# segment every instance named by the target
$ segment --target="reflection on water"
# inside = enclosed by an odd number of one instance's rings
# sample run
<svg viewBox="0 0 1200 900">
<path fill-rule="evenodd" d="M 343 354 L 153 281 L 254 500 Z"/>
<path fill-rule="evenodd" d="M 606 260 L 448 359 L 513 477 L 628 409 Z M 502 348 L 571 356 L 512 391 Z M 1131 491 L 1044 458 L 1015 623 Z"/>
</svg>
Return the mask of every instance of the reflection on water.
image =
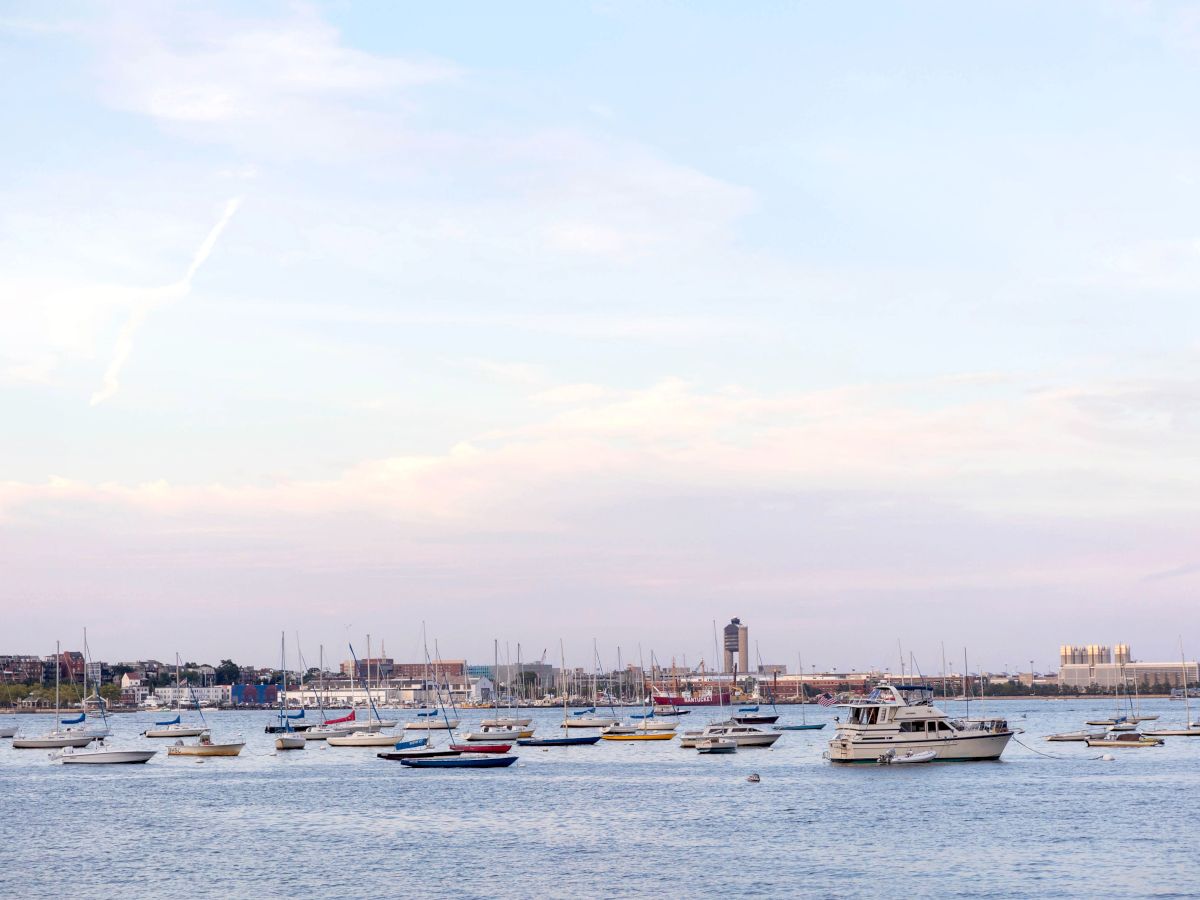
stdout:
<svg viewBox="0 0 1200 900">
<path fill-rule="evenodd" d="M 449 772 L 411 770 L 375 757 L 378 748 L 332 748 L 316 742 L 303 751 L 277 754 L 263 729 L 271 713 L 209 713 L 215 739 L 241 732 L 250 743 L 236 759 L 166 758 L 166 744 L 138 737 L 153 715 L 114 716 L 115 744 L 157 745 L 163 751 L 145 766 L 92 768 L 51 765 L 45 751 L 16 751 L 0 740 L 0 897 L 76 894 L 174 897 L 423 896 L 607 896 L 731 894 L 754 896 L 1094 897 L 1103 894 L 1183 896 L 1200 895 L 1200 870 L 1190 838 L 1200 779 L 1200 738 L 1169 738 L 1164 748 L 1118 751 L 1115 762 L 1096 761 L 1100 751 L 1079 744 L 1045 743 L 1043 734 L 1079 728 L 1104 703 L 1007 701 L 988 706 L 1028 732 L 1020 740 L 1059 759 L 1044 758 L 1012 743 L 1000 763 L 892 767 L 831 765 L 821 757 L 832 730 L 787 733 L 771 750 L 744 749 L 731 756 L 702 756 L 673 742 L 601 743 L 593 747 L 520 748 L 521 762 L 509 769 Z M 1180 703 L 1148 701 L 1164 722 L 1184 716 Z M 552 730 L 561 712 L 533 712 L 540 734 Z M 46 729 L 48 718 L 20 717 L 26 734 Z M 710 714 L 700 709 L 680 721 L 689 728 L 701 724 Z M 783 722 L 800 719 L 795 708 L 783 708 Z M 835 710 L 807 712 L 832 721 Z"/>
</svg>

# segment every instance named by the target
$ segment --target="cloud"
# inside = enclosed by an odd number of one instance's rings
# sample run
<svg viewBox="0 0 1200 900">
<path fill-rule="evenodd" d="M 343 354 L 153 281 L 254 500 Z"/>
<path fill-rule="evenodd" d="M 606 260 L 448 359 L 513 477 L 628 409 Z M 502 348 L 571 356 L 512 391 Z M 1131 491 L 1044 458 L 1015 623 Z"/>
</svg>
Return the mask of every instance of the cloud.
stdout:
<svg viewBox="0 0 1200 900">
<path fill-rule="evenodd" d="M 96 406 L 115 396 L 120 386 L 119 380 L 121 372 L 133 350 L 135 337 L 149 314 L 155 306 L 183 298 L 190 292 L 193 278 L 212 252 L 222 232 L 237 210 L 243 198 L 237 197 L 227 201 L 224 211 L 195 253 L 183 278 L 173 284 L 154 290 L 140 292 L 141 298 L 117 335 L 112 358 L 104 374 L 102 388 L 91 395 L 90 406 Z"/>
</svg>

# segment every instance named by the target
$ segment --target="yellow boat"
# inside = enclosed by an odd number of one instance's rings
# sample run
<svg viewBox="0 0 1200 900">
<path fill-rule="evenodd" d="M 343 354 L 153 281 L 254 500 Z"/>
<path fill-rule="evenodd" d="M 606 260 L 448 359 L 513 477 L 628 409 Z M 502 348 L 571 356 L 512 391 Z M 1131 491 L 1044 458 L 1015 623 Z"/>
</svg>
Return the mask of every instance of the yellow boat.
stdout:
<svg viewBox="0 0 1200 900">
<path fill-rule="evenodd" d="M 200 736 L 199 741 L 195 744 L 185 744 L 181 739 L 167 749 L 168 756 L 230 757 L 238 756 L 245 745 L 244 741 L 219 744 L 213 743 L 207 732 Z"/>
<path fill-rule="evenodd" d="M 640 732 L 642 733 L 618 734 L 603 734 L 602 739 L 608 741 L 657 741 L 672 740 L 676 735 L 672 732 Z"/>
</svg>

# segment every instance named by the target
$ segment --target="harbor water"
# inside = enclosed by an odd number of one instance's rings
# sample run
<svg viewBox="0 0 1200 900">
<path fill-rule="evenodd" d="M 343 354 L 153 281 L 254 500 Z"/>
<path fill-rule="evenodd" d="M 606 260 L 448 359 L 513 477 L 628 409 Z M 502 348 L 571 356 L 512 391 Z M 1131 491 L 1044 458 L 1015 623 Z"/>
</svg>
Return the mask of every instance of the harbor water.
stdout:
<svg viewBox="0 0 1200 900">
<path fill-rule="evenodd" d="M 207 712 L 215 740 L 241 733 L 249 744 L 233 759 L 167 758 L 167 744 L 137 736 L 156 718 L 149 714 L 111 716 L 114 746 L 156 746 L 162 751 L 144 766 L 54 765 L 45 751 L 17 750 L 0 740 L 0 897 L 64 895 L 165 897 L 518 897 L 753 896 L 874 897 L 1192 897 L 1200 895 L 1200 868 L 1194 848 L 1195 800 L 1200 794 L 1200 738 L 1173 737 L 1161 748 L 1113 750 L 1111 762 L 1083 743 L 1047 743 L 1045 734 L 1082 729 L 1085 719 L 1112 712 L 1111 701 L 989 701 L 986 711 L 1025 731 L 1008 747 L 1001 761 L 910 766 L 834 765 L 822 758 L 839 710 L 806 709 L 808 720 L 830 722 L 822 731 L 786 732 L 771 750 L 744 748 L 729 756 L 704 756 L 670 742 L 608 742 L 571 748 L 516 748 L 521 759 L 511 768 L 473 771 L 414 770 L 376 757 L 379 748 L 336 748 L 312 741 L 303 752 L 277 753 L 263 727 L 274 719 L 269 712 Z M 1162 715 L 1145 730 L 1183 719 L 1183 704 L 1152 699 L 1142 709 Z M 540 737 L 557 731 L 561 710 L 531 710 Z M 25 734 L 41 733 L 53 723 L 47 716 L 19 716 Z M 699 709 L 680 719 L 680 729 L 701 727 L 716 711 Z M 801 720 L 798 707 L 781 707 L 781 725 Z M 463 712 L 464 727 L 478 722 L 478 713 Z M 947 703 L 947 713 L 962 715 L 962 703 Z"/>
</svg>

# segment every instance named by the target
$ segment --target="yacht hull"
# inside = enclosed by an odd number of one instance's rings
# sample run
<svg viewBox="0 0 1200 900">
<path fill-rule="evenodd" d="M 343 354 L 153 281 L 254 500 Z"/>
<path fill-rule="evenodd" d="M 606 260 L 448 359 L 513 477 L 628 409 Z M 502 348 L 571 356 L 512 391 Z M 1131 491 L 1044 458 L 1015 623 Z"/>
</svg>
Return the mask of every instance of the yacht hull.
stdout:
<svg viewBox="0 0 1200 900">
<path fill-rule="evenodd" d="M 15 749 L 46 749 L 83 748 L 96 739 L 88 734 L 78 736 L 62 737 L 24 738 L 14 738 L 11 746 Z"/>
<path fill-rule="evenodd" d="M 995 734 L 975 735 L 963 735 L 933 740 L 904 740 L 898 739 L 853 740 L 836 738 L 830 742 L 829 757 L 832 762 L 863 763 L 876 763 L 882 752 L 893 750 L 898 754 L 911 750 L 917 752 L 932 751 L 936 753 L 935 761 L 982 761 L 999 759 L 1011 738 L 1012 732 Z"/>
</svg>

